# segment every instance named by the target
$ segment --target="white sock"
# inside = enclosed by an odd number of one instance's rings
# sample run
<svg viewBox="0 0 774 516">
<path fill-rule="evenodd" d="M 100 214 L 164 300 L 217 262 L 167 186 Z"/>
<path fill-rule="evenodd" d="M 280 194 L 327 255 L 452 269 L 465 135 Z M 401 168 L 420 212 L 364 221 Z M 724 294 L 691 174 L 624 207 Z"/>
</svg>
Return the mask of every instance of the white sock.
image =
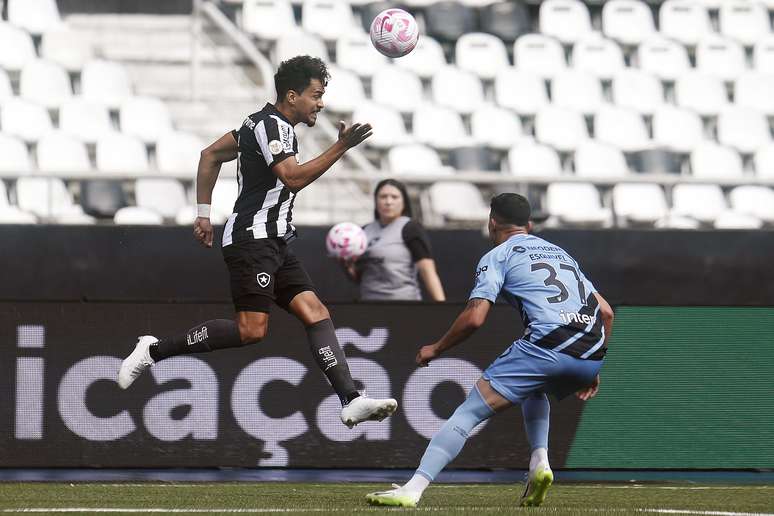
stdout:
<svg viewBox="0 0 774 516">
<path fill-rule="evenodd" d="M 418 497 L 418 498 L 422 496 L 423 492 L 428 486 L 430 482 L 427 478 L 419 474 L 414 474 L 412 478 L 401 488 L 414 494 Z"/>
<path fill-rule="evenodd" d="M 531 455 L 529 468 L 530 472 L 534 471 L 539 464 L 545 464 L 545 467 L 550 469 L 549 461 L 548 460 L 547 449 L 542 447 L 534 449 Z"/>
</svg>

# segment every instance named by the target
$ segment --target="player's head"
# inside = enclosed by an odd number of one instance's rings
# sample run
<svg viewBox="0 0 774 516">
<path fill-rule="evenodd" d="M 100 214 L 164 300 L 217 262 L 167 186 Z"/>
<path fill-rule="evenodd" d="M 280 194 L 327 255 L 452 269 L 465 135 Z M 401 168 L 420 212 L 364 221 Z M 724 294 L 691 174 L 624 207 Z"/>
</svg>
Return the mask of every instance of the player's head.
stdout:
<svg viewBox="0 0 774 516">
<path fill-rule="evenodd" d="M 376 220 L 386 220 L 390 221 L 400 216 L 412 217 L 412 212 L 406 186 L 399 181 L 392 179 L 384 179 L 378 183 L 374 191 L 374 196 L 375 210 L 374 215 Z"/>
<path fill-rule="evenodd" d="M 528 233 L 532 228 L 532 224 L 530 220 L 531 212 L 530 204 L 524 196 L 514 193 L 502 193 L 492 198 L 490 206 L 490 214 L 488 227 L 490 238 L 494 241 L 499 233 L 508 233 L 512 231 L 521 229 Z"/>
<path fill-rule="evenodd" d="M 304 55 L 294 57 L 281 63 L 274 77 L 278 104 L 282 104 L 290 114 L 291 122 L 295 124 L 302 122 L 312 127 L 317 121 L 317 113 L 324 108 L 322 98 L 330 76 L 325 63 L 319 58 Z"/>
</svg>

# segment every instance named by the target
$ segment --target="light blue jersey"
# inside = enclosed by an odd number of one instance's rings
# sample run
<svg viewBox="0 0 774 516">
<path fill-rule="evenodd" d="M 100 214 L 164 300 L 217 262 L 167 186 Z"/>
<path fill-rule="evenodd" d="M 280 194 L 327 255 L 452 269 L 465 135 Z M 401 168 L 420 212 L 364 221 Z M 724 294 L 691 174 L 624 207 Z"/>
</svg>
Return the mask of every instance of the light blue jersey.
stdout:
<svg viewBox="0 0 774 516">
<path fill-rule="evenodd" d="M 599 305 L 595 295 L 596 289 L 584 275 L 576 261 L 562 248 L 533 235 L 521 234 L 512 237 L 489 252 L 481 258 L 476 271 L 476 282 L 469 298 L 483 298 L 494 303 L 499 295 L 520 311 L 525 328 L 523 340 L 539 347 L 567 354 L 576 358 L 601 360 L 605 354 L 603 321 L 599 313 Z"/>
</svg>

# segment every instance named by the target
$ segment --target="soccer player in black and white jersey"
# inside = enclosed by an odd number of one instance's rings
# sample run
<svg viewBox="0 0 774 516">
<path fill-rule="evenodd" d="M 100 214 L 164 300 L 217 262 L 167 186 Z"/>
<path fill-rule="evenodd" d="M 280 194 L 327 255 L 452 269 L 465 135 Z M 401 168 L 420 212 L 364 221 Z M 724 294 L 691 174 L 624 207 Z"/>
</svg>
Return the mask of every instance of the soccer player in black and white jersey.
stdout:
<svg viewBox="0 0 774 516">
<path fill-rule="evenodd" d="M 288 245 L 297 235 L 291 222 L 293 202 L 296 194 L 323 174 L 351 148 L 361 143 L 372 134 L 371 125 L 356 123 L 349 127 L 340 121 L 338 140 L 317 157 L 303 164 L 298 163 L 298 143 L 293 129 L 299 122 L 313 127 L 324 105 L 322 99 L 329 76 L 325 63 L 318 58 L 297 56 L 282 63 L 274 77 L 278 101 L 248 116 L 239 130 L 229 132 L 201 152 L 197 176 L 198 216 L 194 224 L 194 237 L 206 247 L 212 247 L 213 231 L 209 218 L 211 197 L 222 163 L 238 159 L 239 196 L 224 228 L 223 255 L 230 274 L 231 288 L 236 314 L 235 320 L 219 319 L 200 323 L 185 333 L 159 340 L 152 336 L 141 336 L 134 350 L 123 362 L 118 377 L 118 384 L 126 390 L 146 368 L 167 357 L 243 346 L 260 342 L 267 333 L 270 308 L 272 301 L 298 318 L 305 325 L 311 352 L 342 402 L 341 421 L 350 427 L 367 420 L 382 420 L 395 412 L 398 403 L 393 399 L 374 399 L 365 397 L 357 391 L 343 352 L 338 343 L 329 312 L 319 299 L 307 273 Z"/>
</svg>

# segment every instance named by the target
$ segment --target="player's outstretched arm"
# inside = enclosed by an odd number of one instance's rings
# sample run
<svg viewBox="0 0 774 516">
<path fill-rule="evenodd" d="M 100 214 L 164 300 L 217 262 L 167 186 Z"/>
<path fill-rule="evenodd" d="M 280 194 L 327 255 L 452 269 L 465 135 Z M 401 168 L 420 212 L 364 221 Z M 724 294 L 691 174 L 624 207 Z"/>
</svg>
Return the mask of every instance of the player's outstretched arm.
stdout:
<svg viewBox="0 0 774 516">
<path fill-rule="evenodd" d="M 351 148 L 360 144 L 372 134 L 372 127 L 368 124 L 354 124 L 348 128 L 342 120 L 339 124 L 339 133 L 338 140 L 317 157 L 305 163 L 299 165 L 294 159 L 285 159 L 274 166 L 272 170 L 289 189 L 295 193 L 299 191 L 322 175 Z"/>
<path fill-rule="evenodd" d="M 194 237 L 206 247 L 212 247 L 213 233 L 212 226 L 210 222 L 210 210 L 212 191 L 217 180 L 222 163 L 230 161 L 237 157 L 238 145 L 231 131 L 220 138 L 201 152 L 197 173 L 197 217 L 194 223 Z"/>
<path fill-rule="evenodd" d="M 442 352 L 459 344 L 465 340 L 484 324 L 492 303 L 490 301 L 480 298 L 474 298 L 469 300 L 465 308 L 455 320 L 452 325 L 442 338 L 432 344 L 424 346 L 420 349 L 416 357 L 416 364 L 421 367 L 427 366 L 430 361 L 438 357 Z"/>
</svg>

